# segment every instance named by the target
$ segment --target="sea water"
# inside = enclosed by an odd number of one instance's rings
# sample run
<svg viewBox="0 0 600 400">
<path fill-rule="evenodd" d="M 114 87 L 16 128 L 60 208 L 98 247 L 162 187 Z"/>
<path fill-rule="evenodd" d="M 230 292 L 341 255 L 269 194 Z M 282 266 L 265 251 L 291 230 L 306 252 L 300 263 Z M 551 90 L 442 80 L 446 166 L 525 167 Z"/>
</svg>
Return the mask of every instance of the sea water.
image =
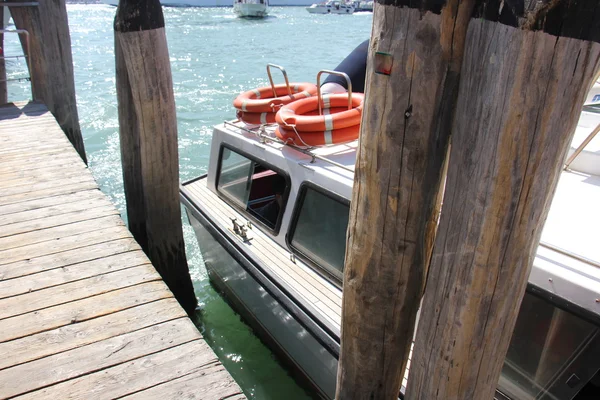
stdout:
<svg viewBox="0 0 600 400">
<path fill-rule="evenodd" d="M 268 84 L 265 64 L 272 63 L 285 67 L 291 82 L 315 81 L 319 69 L 332 69 L 356 46 L 370 36 L 372 13 L 358 13 L 351 15 L 311 15 L 303 7 L 274 7 L 266 19 L 250 20 L 236 18 L 231 8 L 164 8 L 165 19 L 177 111 L 180 172 L 180 180 L 185 181 L 207 172 L 212 126 L 235 116 L 231 103 L 239 92 Z M 68 9 L 79 117 L 90 168 L 99 185 L 126 218 L 119 145 L 114 63 L 113 22 L 116 8 L 103 5 L 71 5 Z M 300 399 L 309 397 L 278 363 L 273 355 L 210 286 L 196 239 L 184 215 L 184 233 L 189 266 L 200 308 L 196 315 L 195 321 L 204 336 L 222 362 L 250 399 Z M 9 82 L 9 101 L 30 99 L 28 82 Z M 9 79 L 27 76 L 24 61 L 10 60 L 7 65 Z M 16 36 L 8 33 L 5 37 L 5 55 L 22 54 Z M 283 82 L 280 72 L 273 70 L 275 82 Z"/>
</svg>

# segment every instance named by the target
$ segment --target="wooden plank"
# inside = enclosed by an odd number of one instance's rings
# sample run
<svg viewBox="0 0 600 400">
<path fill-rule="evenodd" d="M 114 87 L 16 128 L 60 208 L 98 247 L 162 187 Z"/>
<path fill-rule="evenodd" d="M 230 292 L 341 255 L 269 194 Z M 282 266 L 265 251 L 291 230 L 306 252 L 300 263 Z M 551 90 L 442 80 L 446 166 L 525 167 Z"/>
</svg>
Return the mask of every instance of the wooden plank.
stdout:
<svg viewBox="0 0 600 400">
<path fill-rule="evenodd" d="M 21 193 L 14 194 L 9 196 L 3 195 L 0 199 L 0 206 L 3 205 L 12 204 L 28 200 L 39 199 L 59 195 L 94 189 L 98 189 L 97 183 L 92 178 L 84 177 L 79 180 L 74 180 L 71 182 L 63 182 L 63 184 L 37 190 L 33 192 L 29 192 L 21 190 Z"/>
<path fill-rule="evenodd" d="M 10 198 L 15 195 L 33 193 L 55 188 L 57 186 L 68 186 L 74 184 L 81 184 L 94 181 L 90 173 L 82 173 L 75 176 L 64 179 L 60 179 L 60 185 L 58 185 L 56 180 L 38 182 L 34 182 L 31 184 L 20 186 L 4 188 L 0 187 L 0 195 L 4 198 Z M 3 200 L 0 204 L 7 204 L 10 202 L 3 199 Z"/>
<path fill-rule="evenodd" d="M 84 233 L 123 224 L 121 218 L 115 215 L 108 216 L 98 216 L 98 218 L 88 220 L 37 231 L 30 232 L 18 235 L 0 238 L 0 249 L 5 250 L 47 241 L 52 241 L 56 239 L 71 236 L 75 236 Z"/>
<path fill-rule="evenodd" d="M 137 399 L 142 400 L 187 399 L 209 400 L 226 399 L 228 400 L 245 398 L 229 374 L 221 364 L 210 365 L 200 371 L 193 373 L 184 376 L 148 389 L 123 397 L 124 399 L 133 400 Z"/>
<path fill-rule="evenodd" d="M 3 160 L 0 163 L 0 173 L 12 172 L 22 170 L 28 170 L 44 168 L 46 163 L 50 166 L 60 165 L 62 163 L 68 162 L 73 160 L 74 156 L 68 152 L 64 152 L 53 156 L 50 161 L 46 155 L 31 156 L 27 159 L 27 163 L 25 163 L 21 160 L 11 160 L 13 161 Z"/>
<path fill-rule="evenodd" d="M 130 286 L 153 281 L 160 280 L 160 276 L 148 261 L 148 264 L 133 267 L 88 278 L 45 289 L 0 300 L 0 320 L 57 305 L 87 298 Z M 134 256 L 131 260 L 126 260 L 136 266 L 141 261 Z"/>
<path fill-rule="evenodd" d="M 65 207 L 65 213 L 60 215 L 44 216 L 43 210 L 36 210 L 33 212 L 29 212 L 31 220 L 26 220 L 19 222 L 10 223 L 3 226 L 0 232 L 0 238 L 28 233 L 34 231 L 38 231 L 68 224 L 72 224 L 78 222 L 92 220 L 101 217 L 111 215 L 120 215 L 113 205 L 97 205 L 90 204 L 90 207 L 86 209 L 68 212 L 70 207 Z M 78 205 L 74 202 L 75 206 L 70 209 L 76 209 Z M 34 218 L 36 214 L 41 218 Z M 14 221 L 19 219 L 10 219 Z"/>
<path fill-rule="evenodd" d="M 92 247 L 89 251 L 98 251 L 104 249 L 109 252 L 113 251 L 111 246 L 121 246 L 110 242 L 121 239 L 130 239 L 131 235 L 122 222 L 117 226 L 109 224 L 107 228 L 98 227 L 88 232 L 83 232 L 78 235 L 72 236 L 57 237 L 51 240 L 0 251 L 0 279 L 8 279 L 53 268 L 60 267 L 89 260 L 104 255 L 99 252 L 97 256 L 93 253 L 84 252 L 83 248 L 96 245 L 99 247 Z"/>
<path fill-rule="evenodd" d="M 21 158 L 25 157 L 29 154 L 35 154 L 39 152 L 52 152 L 65 151 L 66 147 L 63 143 L 50 143 L 46 144 L 41 144 L 29 149 L 30 150 L 24 153 L 23 149 L 0 148 L 0 156 L 4 159 L 12 158 L 14 156 Z"/>
<path fill-rule="evenodd" d="M 180 376 L 201 371 L 218 363 L 216 357 L 207 344 L 199 340 L 176 347 L 101 371 L 64 382 L 44 389 L 29 393 L 16 399 L 22 400 L 31 399 L 41 400 L 74 399 L 92 398 L 97 400 L 112 399 L 134 393 L 172 380 Z"/>
<path fill-rule="evenodd" d="M 43 182 L 53 181 L 54 182 L 61 181 L 65 179 L 90 173 L 86 171 L 87 167 L 81 162 L 72 162 L 42 169 L 20 171 L 3 174 L 0 174 L 0 191 L 4 188 L 9 188 L 12 186 L 31 185 Z"/>
<path fill-rule="evenodd" d="M 186 318 L 182 318 L 107 339 L 10 368 L 0 370 L 0 382 L 10 382 L 10 385 L 0 385 L 0 397 L 5 398 L 14 396 L 88 374 L 95 371 L 100 371 L 99 375 L 106 376 L 106 368 L 130 361 L 140 357 L 194 341 L 198 342 L 201 337 L 196 327 Z M 54 391 L 54 386 L 41 393 L 42 398 L 48 393 Z M 68 398 L 74 392 L 61 394 L 56 398 Z M 86 397 L 97 398 L 90 393 Z M 158 375 L 154 372 L 147 375 Z"/>
<path fill-rule="evenodd" d="M 96 189 L 97 190 L 86 190 L 78 192 L 42 198 L 42 199 L 27 200 L 22 202 L 0 206 L 0 226 L 5 222 L 1 218 L 6 215 L 44 208 L 60 208 L 60 206 L 75 202 L 82 202 L 94 199 L 98 201 L 103 201 L 110 205 L 111 203 L 101 191 Z"/>
<path fill-rule="evenodd" d="M 86 253 L 91 250 L 89 246 L 77 252 L 87 254 L 88 257 L 99 257 L 93 260 L 68 266 L 57 267 L 56 265 L 47 265 L 48 268 L 53 268 L 46 271 L 13 279 L 5 279 L 0 281 L 0 299 L 33 292 L 43 289 L 68 283 L 140 265 L 150 263 L 147 257 L 139 248 L 135 250 L 126 252 L 119 251 L 115 254 L 109 255 L 105 254 L 101 257 L 93 253 Z M 114 252 L 114 246 L 110 249 Z"/>
<path fill-rule="evenodd" d="M 96 296 L 47 308 L 37 311 L 2 320 L 2 328 L 0 332 L 0 342 L 12 340 L 95 318 L 161 299 L 172 298 L 172 294 L 162 281 L 155 281 L 110 292 Z"/>
<path fill-rule="evenodd" d="M 65 326 L 7 342 L 0 343 L 0 354 L 5 354 L 11 357 L 0 357 L 0 370 L 9 367 L 21 364 L 113 337 L 175 319 L 186 317 L 185 313 L 174 298 L 169 298 L 145 304 L 75 324 Z"/>
</svg>

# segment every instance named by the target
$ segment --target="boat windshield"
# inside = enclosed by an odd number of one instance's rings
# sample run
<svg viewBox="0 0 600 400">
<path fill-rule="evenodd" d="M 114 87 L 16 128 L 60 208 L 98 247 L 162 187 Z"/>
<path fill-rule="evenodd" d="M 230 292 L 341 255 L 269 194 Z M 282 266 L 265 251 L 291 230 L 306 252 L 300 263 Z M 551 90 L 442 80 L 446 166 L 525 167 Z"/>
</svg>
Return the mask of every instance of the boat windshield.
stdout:
<svg viewBox="0 0 600 400">
<path fill-rule="evenodd" d="M 289 186 L 287 177 L 264 164 L 236 152 L 224 146 L 221 153 L 220 167 L 218 177 L 217 190 L 238 207 L 246 211 L 255 219 L 272 230 L 277 229 L 285 208 L 286 196 Z"/>
</svg>

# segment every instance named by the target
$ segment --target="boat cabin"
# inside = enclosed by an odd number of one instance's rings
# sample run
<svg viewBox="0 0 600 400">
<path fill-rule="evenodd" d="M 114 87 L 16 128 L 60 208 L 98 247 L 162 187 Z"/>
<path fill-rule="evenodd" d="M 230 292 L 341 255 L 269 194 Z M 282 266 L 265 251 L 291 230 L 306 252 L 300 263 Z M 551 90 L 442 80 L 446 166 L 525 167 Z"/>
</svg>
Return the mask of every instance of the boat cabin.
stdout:
<svg viewBox="0 0 600 400">
<path fill-rule="evenodd" d="M 275 138 L 270 126 L 250 127 L 238 121 L 222 123 L 214 128 L 208 174 L 184 184 L 181 189 L 181 197 L 196 232 L 210 279 L 264 341 L 308 384 L 324 398 L 334 398 L 341 321 L 341 301 L 345 248 L 356 156 L 357 142 L 310 149 L 304 149 L 288 145 Z M 600 177 L 586 172 L 564 171 L 545 229 L 498 386 L 497 399 L 599 399 L 600 393 L 600 251 L 597 245 L 597 228 L 600 223 Z M 600 113 L 590 120 L 600 123 Z"/>
</svg>

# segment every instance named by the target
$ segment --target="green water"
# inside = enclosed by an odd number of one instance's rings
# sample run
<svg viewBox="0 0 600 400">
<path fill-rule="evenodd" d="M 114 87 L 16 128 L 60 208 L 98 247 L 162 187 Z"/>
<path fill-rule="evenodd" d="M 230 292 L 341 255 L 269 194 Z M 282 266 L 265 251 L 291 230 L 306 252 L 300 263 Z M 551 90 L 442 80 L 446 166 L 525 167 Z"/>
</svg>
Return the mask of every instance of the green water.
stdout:
<svg viewBox="0 0 600 400">
<path fill-rule="evenodd" d="M 270 17 L 263 20 L 247 20 L 236 18 L 230 8 L 164 8 L 177 109 L 179 137 L 180 177 L 183 182 L 207 171 L 212 126 L 226 119 L 235 118 L 231 103 L 238 92 L 267 84 L 266 63 L 271 62 L 285 67 L 292 82 L 314 80 L 319 69 L 332 69 L 357 45 L 370 36 L 372 13 L 359 13 L 352 15 L 311 15 L 302 7 L 272 8 Z M 103 192 L 107 194 L 124 216 L 125 204 L 120 162 L 114 64 L 112 22 L 116 8 L 103 5 L 68 5 L 79 116 L 90 167 Z M 184 217 L 184 230 L 189 266 L 201 310 L 196 316 L 197 325 L 222 362 L 250 399 L 301 399 L 309 397 L 277 362 L 272 354 L 210 286 L 195 237 L 189 224 Z M 23 100 L 31 97 L 27 82 L 10 82 L 9 87 L 9 100 Z M 7 66 L 9 79 L 25 75 L 25 65 L 20 61 L 10 61 Z M 6 35 L 5 55 L 21 53 L 15 36 Z"/>
</svg>

